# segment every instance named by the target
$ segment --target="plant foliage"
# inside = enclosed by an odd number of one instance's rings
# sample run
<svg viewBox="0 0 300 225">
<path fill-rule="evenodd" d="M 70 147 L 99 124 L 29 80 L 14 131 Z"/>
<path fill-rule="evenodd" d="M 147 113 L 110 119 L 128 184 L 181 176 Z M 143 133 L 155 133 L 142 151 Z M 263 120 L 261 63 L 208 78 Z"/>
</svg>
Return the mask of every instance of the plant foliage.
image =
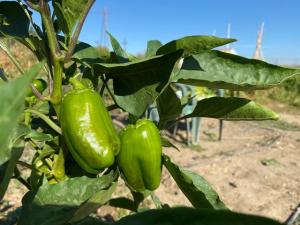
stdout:
<svg viewBox="0 0 300 225">
<path fill-rule="evenodd" d="M 0 80 L 0 198 L 3 198 L 10 179 L 17 179 L 29 189 L 22 200 L 22 213 L 18 223 L 22 225 L 99 224 L 108 224 L 89 216 L 104 204 L 129 209 L 135 213 L 111 224 L 155 224 L 248 225 L 273 225 L 280 224 L 270 219 L 231 212 L 210 184 L 201 175 L 188 171 L 171 161 L 171 157 L 163 155 L 163 165 L 169 172 L 178 186 L 193 206 L 189 208 L 182 207 L 172 208 L 160 202 L 158 198 L 149 192 L 139 193 L 132 191 L 133 199 L 128 199 L 124 197 L 112 198 L 120 177 L 117 163 L 97 175 L 88 174 L 78 166 L 68 151 L 63 140 L 59 119 L 60 113 L 60 104 L 64 95 L 70 90 L 69 80 L 72 76 L 80 79 L 84 85 L 95 90 L 100 96 L 109 98 L 107 109 L 112 110 L 119 109 L 128 115 L 130 123 L 144 117 L 148 107 L 156 107 L 159 115 L 158 128 L 162 131 L 167 129 L 169 125 L 183 119 L 195 117 L 206 117 L 229 120 L 275 120 L 279 117 L 275 112 L 248 99 L 231 97 L 230 98 L 214 97 L 201 100 L 190 113 L 182 115 L 186 102 L 177 95 L 174 87 L 178 84 L 233 90 L 257 90 L 271 88 L 280 84 L 284 81 L 299 74 L 299 69 L 286 68 L 214 50 L 215 48 L 237 40 L 210 36 L 188 36 L 163 44 L 157 40 L 148 41 L 145 58 L 139 59 L 124 50 L 118 41 L 112 34 L 108 33 L 112 45 L 113 51 L 104 55 L 96 48 L 78 40 L 83 23 L 95 0 L 72 1 L 68 0 L 31 0 L 23 1 L 0 1 L 0 33 L 2 37 L 14 39 L 30 49 L 40 62 L 27 71 L 20 71 L 22 75 L 14 80 Z M 49 82 L 47 92 L 39 93 L 29 82 L 38 76 Z M 151 196 L 157 208 L 140 212 L 139 205 L 147 196 Z M 19 161 L 24 148 L 34 154 L 31 162 Z M 33 11 L 41 15 L 42 26 L 37 26 L 32 17 Z M 20 163 L 32 172 L 29 178 L 16 166 Z M 178 148 L 162 136 L 162 146 Z M 25 96 L 30 87 L 35 96 L 31 97 Z"/>
</svg>

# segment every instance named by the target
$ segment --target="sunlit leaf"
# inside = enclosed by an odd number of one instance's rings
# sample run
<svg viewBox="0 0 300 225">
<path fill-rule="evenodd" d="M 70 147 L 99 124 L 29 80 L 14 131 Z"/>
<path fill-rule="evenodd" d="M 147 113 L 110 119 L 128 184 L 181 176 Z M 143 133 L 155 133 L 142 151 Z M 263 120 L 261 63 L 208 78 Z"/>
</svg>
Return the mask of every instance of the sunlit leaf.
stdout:
<svg viewBox="0 0 300 225">
<path fill-rule="evenodd" d="M 151 40 L 147 42 L 147 49 L 145 55 L 145 57 L 149 58 L 150 57 L 155 56 L 157 51 L 162 45 L 162 43 L 158 40 Z"/>
<path fill-rule="evenodd" d="M 168 156 L 164 155 L 163 159 L 164 166 L 166 167 L 178 186 L 184 194 L 187 197 L 194 207 L 202 209 L 228 209 L 225 205 L 220 199 L 218 195 L 211 185 L 201 176 L 193 172 L 184 169 L 173 163 Z"/>
<path fill-rule="evenodd" d="M 46 183 L 39 187 L 38 191 L 31 191 L 26 194 L 23 199 L 23 203 L 22 212 L 19 224 L 22 225 L 60 225 L 70 221 L 79 209 L 92 197 L 96 194 L 110 188 L 116 177 L 115 173 L 113 171 L 110 173 L 97 178 L 79 177 L 73 178 L 54 184 L 50 184 Z"/>
<path fill-rule="evenodd" d="M 58 20 L 59 26 L 62 30 L 67 36 L 71 37 L 74 30 L 80 19 L 83 12 L 88 1 L 89 0 L 79 0 L 75 1 L 69 0 L 53 0 L 52 2 L 55 14 L 56 14 Z"/>
<path fill-rule="evenodd" d="M 156 54 L 158 55 L 160 54 L 164 54 L 172 52 L 181 49 L 185 50 L 184 51 L 184 55 L 196 54 L 204 50 L 208 50 L 230 43 L 236 41 L 236 39 L 228 38 L 218 38 L 220 37 L 210 36 L 196 35 L 194 36 L 188 36 L 169 42 L 158 49 Z"/>
<path fill-rule="evenodd" d="M 270 109 L 255 102 L 244 98 L 230 97 L 226 98 L 220 97 L 212 97 L 210 98 L 204 99 L 198 102 L 192 113 L 188 114 L 183 118 L 198 117 L 204 117 L 215 118 L 225 120 L 276 120 L 280 117 Z"/>
<path fill-rule="evenodd" d="M 164 127 L 165 123 L 173 119 L 174 119 L 180 115 L 182 109 L 180 100 L 177 96 L 175 92 L 170 85 L 160 94 L 156 101 L 157 103 L 157 107 L 159 114 L 160 119 L 159 122 L 159 127 Z"/>
<path fill-rule="evenodd" d="M 204 51 L 201 53 L 187 57 L 184 61 L 181 70 L 174 78 L 174 82 L 186 83 L 187 84 L 203 86 L 214 88 L 237 90 L 254 90 L 270 88 L 280 84 L 282 82 L 287 79 L 300 74 L 300 70 L 286 68 L 270 64 L 259 60 L 249 59 L 239 56 L 214 50 L 209 51 Z"/>
<path fill-rule="evenodd" d="M 146 110 L 149 105 L 153 103 L 168 82 L 174 65 L 178 58 L 182 55 L 182 51 L 178 51 L 172 53 L 134 62 L 115 64 L 94 64 L 93 67 L 95 75 L 100 75 L 104 73 L 109 78 L 113 79 L 113 85 L 116 103 L 128 112 L 138 117 Z"/>
<path fill-rule="evenodd" d="M 124 63 L 129 62 L 129 57 L 128 55 L 117 40 L 111 33 L 107 32 L 108 35 L 110 39 L 112 47 L 116 56 L 117 62 L 120 63 Z"/>
</svg>

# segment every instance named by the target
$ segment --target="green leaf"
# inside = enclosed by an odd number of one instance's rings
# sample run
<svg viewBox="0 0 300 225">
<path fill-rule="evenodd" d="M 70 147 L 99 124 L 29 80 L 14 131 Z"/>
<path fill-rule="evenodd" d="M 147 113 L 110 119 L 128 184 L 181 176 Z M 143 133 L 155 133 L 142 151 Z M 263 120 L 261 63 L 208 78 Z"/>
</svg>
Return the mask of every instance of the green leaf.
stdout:
<svg viewBox="0 0 300 225">
<path fill-rule="evenodd" d="M 128 124 L 136 124 L 136 123 L 139 119 L 140 118 L 134 115 L 130 114 L 128 116 Z"/>
<path fill-rule="evenodd" d="M 12 177 L 18 160 L 21 156 L 23 152 L 25 146 L 25 142 L 21 139 L 30 132 L 30 128 L 22 124 L 19 124 L 15 130 L 12 136 L 11 141 L 11 146 L 13 146 L 11 149 L 11 155 L 10 160 L 0 166 L 0 201 L 2 200 L 7 189 L 11 178 Z"/>
<path fill-rule="evenodd" d="M 148 41 L 147 45 L 147 49 L 145 55 L 146 58 L 152 57 L 156 55 L 157 50 L 162 46 L 162 43 L 158 40 L 152 40 Z"/>
<path fill-rule="evenodd" d="M 204 86 L 214 88 L 234 90 L 254 90 L 270 88 L 281 83 L 287 79 L 300 74 L 300 70 L 281 67 L 257 60 L 244 58 L 239 56 L 214 50 L 209 51 L 205 51 L 201 53 L 187 57 L 184 61 L 181 70 L 174 78 L 174 82 L 184 83 L 194 85 Z"/>
<path fill-rule="evenodd" d="M 35 141 L 43 142 L 44 141 L 49 141 L 53 140 L 53 136 L 50 134 L 48 134 L 36 131 L 36 130 L 31 129 L 29 133 L 26 136 L 26 138 L 29 138 Z"/>
<path fill-rule="evenodd" d="M 128 112 L 138 117 L 142 115 L 149 105 L 153 103 L 168 82 L 174 65 L 178 58 L 183 54 L 181 50 L 165 55 L 157 56 L 144 60 L 133 62 L 118 64 L 93 64 L 94 74 L 99 75 L 105 73 L 107 77 L 113 79 L 113 83 L 115 98 L 119 106 Z"/>
<path fill-rule="evenodd" d="M 69 37 L 71 37 L 75 28 L 76 27 L 88 1 L 89 0 L 80 0 L 76 1 L 68 0 L 53 0 L 52 3 L 53 4 L 54 12 L 57 18 L 60 29 L 61 28 L 65 35 Z"/>
<path fill-rule="evenodd" d="M 39 61 L 41 61 L 47 58 L 48 51 L 45 40 L 44 40 L 32 35 L 30 35 L 24 39 L 22 39 L 18 40 L 35 54 Z"/>
<path fill-rule="evenodd" d="M 171 86 L 167 86 L 164 90 L 159 96 L 156 101 L 160 119 L 159 122 L 159 128 L 163 128 L 167 122 L 174 119 L 180 115 L 182 110 L 181 103 L 180 99 L 177 96 L 175 92 L 172 88 Z"/>
<path fill-rule="evenodd" d="M 93 89 L 100 91 L 98 89 L 103 86 L 103 81 L 97 76 L 95 76 L 93 70 L 90 68 L 86 68 L 83 73 L 82 78 L 83 83 L 84 83 L 84 79 L 88 79 L 93 85 Z"/>
<path fill-rule="evenodd" d="M 19 225 L 60 225 L 70 221 L 76 212 L 78 213 L 79 208 L 85 204 L 89 199 L 96 195 L 97 197 L 97 193 L 110 188 L 117 175 L 113 171 L 108 174 L 97 178 L 79 177 L 73 178 L 54 184 L 48 184 L 47 182 L 36 191 L 31 191 L 26 194 L 22 200 L 23 204 Z"/>
<path fill-rule="evenodd" d="M 197 209 L 185 207 L 176 207 L 178 208 L 173 208 L 157 209 L 149 210 L 124 217 L 120 220 L 116 222 L 112 223 L 108 223 L 90 217 L 73 225 L 282 225 L 282 224 L 271 219 L 265 218 L 260 216 L 250 215 L 243 214 L 229 211 L 221 210 L 213 210 Z"/>
<path fill-rule="evenodd" d="M 82 78 L 81 81 L 82 84 L 86 87 L 93 90 L 94 88 L 94 84 L 90 79 L 86 78 Z"/>
<path fill-rule="evenodd" d="M 82 42 L 81 42 L 77 44 L 73 56 L 72 54 L 72 59 L 75 61 L 82 63 L 86 63 L 84 64 L 90 66 L 95 63 L 99 63 L 103 62 L 103 59 L 101 57 L 100 51 L 96 48 L 86 43 Z"/>
<path fill-rule="evenodd" d="M 183 207 L 176 208 L 170 208 L 164 209 L 150 210 L 132 215 L 125 217 L 118 221 L 111 225 L 280 225 L 280 223 L 270 219 L 258 216 L 250 215 L 221 210 L 203 210 L 191 208 Z M 93 225 L 93 223 L 89 224 Z"/>
<path fill-rule="evenodd" d="M 0 4 L 0 33 L 2 33 L 5 35 L 10 36 L 19 37 L 23 38 L 28 36 L 30 34 L 28 33 L 29 27 L 29 20 L 24 11 L 19 3 L 12 1 L 1 1 Z"/>
<path fill-rule="evenodd" d="M 53 0 L 52 3 L 52 4 L 57 20 L 56 19 L 54 25 L 56 32 L 61 31 L 68 37 L 71 37 L 71 34 L 75 25 L 75 23 L 73 27 L 70 20 L 70 23 L 68 23 L 67 18 L 67 14 L 68 13 L 64 14 L 64 10 L 62 6 L 62 0 Z"/>
<path fill-rule="evenodd" d="M 95 212 L 99 207 L 103 205 L 110 200 L 111 197 L 117 186 L 117 183 L 115 182 L 106 190 L 102 190 L 93 195 L 88 201 L 81 205 L 79 209 L 75 212 L 73 218 L 68 222 L 73 222 L 78 221 L 83 219 L 93 212 Z"/>
<path fill-rule="evenodd" d="M 24 104 L 25 95 L 29 84 L 30 80 L 37 75 L 40 70 L 42 65 L 38 64 L 31 69 L 27 72 L 21 77 L 15 80 L 0 84 L 0 118 L 0 165 L 7 161 L 10 157 L 10 146 L 9 145 L 13 137 L 14 130 L 17 124 L 18 118 L 20 117 Z"/>
<path fill-rule="evenodd" d="M 204 50 L 208 50 L 230 43 L 236 41 L 236 39 L 228 38 L 221 38 L 213 36 L 204 36 L 196 35 L 194 36 L 188 36 L 175 40 L 172 41 L 160 47 L 157 51 L 157 55 L 169 53 L 175 51 L 179 49 L 183 49 L 184 51 L 184 55 L 196 54 Z"/>
<path fill-rule="evenodd" d="M 184 118 L 197 117 L 204 117 L 215 118 L 225 120 L 276 120 L 280 117 L 276 113 L 269 109 L 251 100 L 246 99 L 242 98 L 232 97 L 225 98 L 221 97 L 213 97 L 205 99 L 198 102 L 192 113 L 185 116 Z"/>
<path fill-rule="evenodd" d="M 175 149 L 180 152 L 180 149 L 169 141 L 169 140 L 161 136 L 161 143 L 163 147 L 171 147 Z"/>
<path fill-rule="evenodd" d="M 11 143 L 12 147 L 14 145 L 23 138 L 30 133 L 31 130 L 30 127 L 29 127 L 24 124 L 17 124 L 17 125 L 16 129 L 15 129 L 11 139 Z"/>
<path fill-rule="evenodd" d="M 46 115 L 49 114 L 50 106 L 49 107 L 49 102 L 45 101 L 40 101 L 36 103 L 31 109 L 35 110 L 41 113 Z"/>
<path fill-rule="evenodd" d="M 181 168 L 177 165 L 173 163 L 168 156 L 164 155 L 163 158 L 163 163 L 170 173 L 180 189 L 190 201 L 194 207 L 202 209 L 228 209 L 225 205 L 220 199 L 217 193 L 212 187 L 204 178 L 199 175 L 195 173 Z"/>
<path fill-rule="evenodd" d="M 125 63 L 129 62 L 129 57 L 127 53 L 123 49 L 119 43 L 116 38 L 112 37 L 114 36 L 108 32 L 107 33 L 110 39 L 111 43 L 113 49 L 115 54 L 116 54 L 118 64 L 119 63 Z"/>
<path fill-rule="evenodd" d="M 130 199 L 123 197 L 117 197 L 119 198 L 114 198 L 109 200 L 108 204 L 113 207 L 116 207 L 126 209 L 133 211 L 137 211 L 136 205 L 135 205 L 134 201 L 133 201 Z"/>
<path fill-rule="evenodd" d="M 77 222 L 71 223 L 73 225 L 109 225 L 113 223 L 109 223 L 103 222 L 103 221 L 91 216 L 88 217 L 82 220 Z"/>
<path fill-rule="evenodd" d="M 23 146 L 19 145 L 21 146 L 16 146 L 12 148 L 10 160 L 4 164 L 0 166 L 0 201 L 2 200 L 9 184 L 9 183 L 14 171 L 14 169 L 18 160 L 21 156 L 23 152 L 24 148 L 24 144 Z"/>
</svg>

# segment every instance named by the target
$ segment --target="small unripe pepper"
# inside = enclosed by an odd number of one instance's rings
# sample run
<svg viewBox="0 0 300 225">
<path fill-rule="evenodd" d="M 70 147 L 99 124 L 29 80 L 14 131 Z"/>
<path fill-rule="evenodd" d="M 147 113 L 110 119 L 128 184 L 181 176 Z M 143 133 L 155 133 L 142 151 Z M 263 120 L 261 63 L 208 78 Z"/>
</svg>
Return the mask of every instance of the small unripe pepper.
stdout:
<svg viewBox="0 0 300 225">
<path fill-rule="evenodd" d="M 74 78 L 69 78 L 74 88 L 63 97 L 60 110 L 60 120 L 62 132 L 65 142 L 72 156 L 82 169 L 89 173 L 98 174 L 101 170 L 110 166 L 114 163 L 115 157 L 119 152 L 120 145 L 120 141 L 109 114 L 100 95 L 91 89 L 86 87 L 79 81 Z"/>
<path fill-rule="evenodd" d="M 137 121 L 136 125 L 129 125 L 121 131 L 120 135 L 121 143 L 121 148 L 120 152 L 118 156 L 118 165 L 123 176 L 127 184 L 134 190 L 140 192 L 146 190 L 155 190 L 159 186 L 161 177 L 161 165 L 162 149 L 160 136 L 159 131 L 154 123 L 149 120 L 143 119 Z"/>
<path fill-rule="evenodd" d="M 27 107 L 31 107 L 37 103 L 37 99 L 32 90 L 31 86 L 30 85 L 27 89 L 26 93 L 25 102 L 25 106 Z M 38 92 L 42 93 L 47 87 L 47 83 L 42 79 L 35 79 L 33 80 L 32 80 L 31 84 L 36 88 Z M 24 115 L 24 123 L 27 125 L 29 125 L 31 120 L 31 113 L 29 112 L 25 112 Z"/>
<path fill-rule="evenodd" d="M 42 79 L 35 79 L 34 80 L 33 79 L 31 83 L 41 94 L 47 87 L 47 83 Z M 34 94 L 31 87 L 28 87 L 26 95 L 26 97 L 30 97 L 34 96 Z"/>
</svg>

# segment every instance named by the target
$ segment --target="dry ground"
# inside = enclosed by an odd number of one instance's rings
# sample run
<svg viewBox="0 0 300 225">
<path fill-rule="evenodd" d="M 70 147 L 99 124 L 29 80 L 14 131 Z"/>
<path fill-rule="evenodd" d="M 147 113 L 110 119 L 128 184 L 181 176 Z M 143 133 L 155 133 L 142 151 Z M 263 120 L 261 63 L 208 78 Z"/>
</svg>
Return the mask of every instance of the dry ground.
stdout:
<svg viewBox="0 0 300 225">
<path fill-rule="evenodd" d="M 211 119 L 203 119 L 203 123 L 201 137 L 201 147 L 195 147 L 191 149 L 183 146 L 181 153 L 167 148 L 166 153 L 172 156 L 173 160 L 186 169 L 193 171 L 203 176 L 215 187 L 221 198 L 228 206 L 232 210 L 241 212 L 266 216 L 282 221 L 286 220 L 290 214 L 292 209 L 296 207 L 300 201 L 300 112 L 297 110 L 288 110 L 279 104 L 271 106 L 281 111 L 281 120 L 277 122 L 224 122 L 223 140 L 221 142 L 214 140 L 218 130 L 218 121 Z M 180 204 L 186 201 L 179 191 L 175 188 L 174 182 L 169 179 L 169 175 L 165 174 L 163 181 L 163 185 L 157 190 L 157 194 L 162 198 L 160 200 L 176 204 Z"/>
</svg>

